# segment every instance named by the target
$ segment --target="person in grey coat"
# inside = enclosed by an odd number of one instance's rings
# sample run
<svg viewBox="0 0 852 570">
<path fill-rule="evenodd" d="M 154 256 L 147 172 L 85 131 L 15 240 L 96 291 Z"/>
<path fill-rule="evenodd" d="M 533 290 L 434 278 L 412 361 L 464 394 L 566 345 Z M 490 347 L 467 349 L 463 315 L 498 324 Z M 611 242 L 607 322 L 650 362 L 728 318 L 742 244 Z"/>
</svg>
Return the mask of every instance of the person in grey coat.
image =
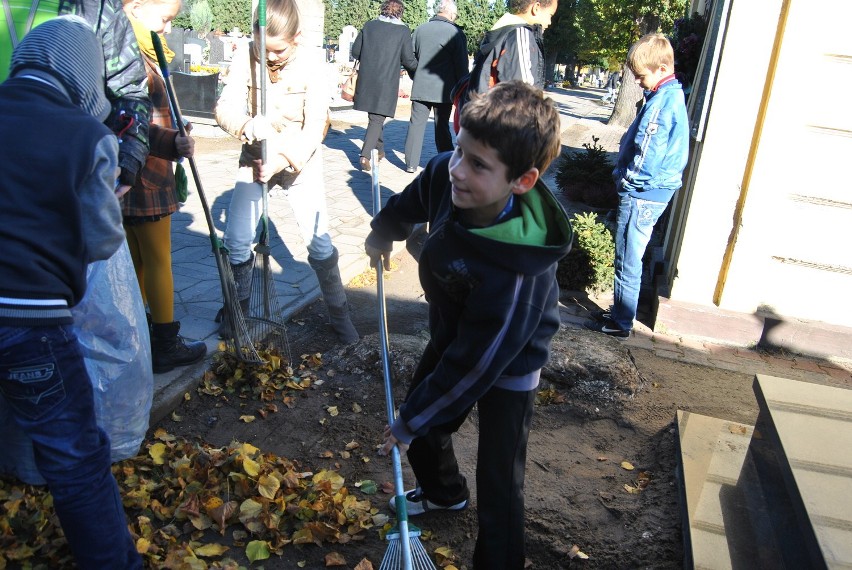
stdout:
<svg viewBox="0 0 852 570">
<path fill-rule="evenodd" d="M 366 23 L 352 45 L 352 55 L 360 61 L 354 100 L 354 109 L 368 113 L 368 125 L 360 155 L 360 168 L 365 171 L 371 168 L 369 156 L 374 147 L 379 151 L 379 161 L 384 157 L 383 127 L 385 120 L 395 114 L 399 92 L 400 66 L 404 67 L 413 79 L 418 64 L 412 49 L 410 29 L 401 21 L 404 9 L 402 0 L 384 0 L 380 8 L 380 17 Z"/>
<path fill-rule="evenodd" d="M 418 62 L 417 71 L 414 78 L 411 97 L 411 116 L 405 144 L 406 172 L 414 173 L 419 165 L 426 123 L 432 108 L 435 115 L 434 124 L 436 149 L 439 153 L 453 150 L 453 144 L 449 123 L 452 108 L 451 89 L 468 71 L 467 44 L 465 34 L 454 22 L 459 14 L 454 0 L 441 0 L 437 14 L 427 22 L 417 27 L 413 34 L 413 49 Z"/>
</svg>

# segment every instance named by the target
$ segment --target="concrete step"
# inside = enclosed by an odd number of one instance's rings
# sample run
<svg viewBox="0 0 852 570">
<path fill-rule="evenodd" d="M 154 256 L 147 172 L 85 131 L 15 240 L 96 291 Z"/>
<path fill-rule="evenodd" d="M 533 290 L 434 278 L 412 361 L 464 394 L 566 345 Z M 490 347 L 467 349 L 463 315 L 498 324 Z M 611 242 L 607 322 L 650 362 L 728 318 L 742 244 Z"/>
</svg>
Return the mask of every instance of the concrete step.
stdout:
<svg viewBox="0 0 852 570">
<path fill-rule="evenodd" d="M 760 411 L 750 446 L 748 462 L 755 472 L 746 475 L 758 479 L 766 501 L 768 520 L 753 522 L 771 532 L 787 568 L 852 568 L 852 390 L 813 384 L 758 374 L 753 385 Z"/>
<path fill-rule="evenodd" d="M 685 560 L 684 567 L 719 570 L 763 567 L 753 548 L 755 538 L 749 526 L 749 518 L 745 510 L 747 505 L 738 482 L 753 430 L 752 426 L 678 410 L 677 417 L 679 456 L 678 476 L 680 481 Z"/>
<path fill-rule="evenodd" d="M 682 411 L 677 412 L 681 513 L 684 523 L 685 567 L 709 569 L 756 568 L 852 568 L 852 390 L 812 384 L 757 374 L 753 385 L 760 411 L 754 427 Z"/>
</svg>

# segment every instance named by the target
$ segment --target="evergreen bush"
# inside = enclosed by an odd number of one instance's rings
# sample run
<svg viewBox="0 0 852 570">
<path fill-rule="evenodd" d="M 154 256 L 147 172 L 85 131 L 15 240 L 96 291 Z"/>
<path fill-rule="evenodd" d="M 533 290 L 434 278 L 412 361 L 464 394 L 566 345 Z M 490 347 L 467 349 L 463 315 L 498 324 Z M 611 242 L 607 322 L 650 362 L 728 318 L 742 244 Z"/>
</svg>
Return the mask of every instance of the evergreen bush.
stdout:
<svg viewBox="0 0 852 570">
<path fill-rule="evenodd" d="M 556 182 L 559 190 L 565 194 L 568 199 L 586 204 L 590 206 L 611 209 L 616 207 L 618 203 L 618 196 L 612 177 L 612 171 L 614 166 L 608 157 L 607 151 L 598 143 L 599 138 L 593 136 L 591 144 L 585 142 L 582 146 L 586 150 L 562 153 L 557 167 Z"/>
<path fill-rule="evenodd" d="M 574 242 L 571 252 L 559 262 L 557 270 L 557 280 L 561 289 L 583 291 L 596 295 L 611 290 L 614 276 L 614 241 L 611 233 L 605 224 L 597 220 L 597 214 L 593 212 L 576 213 L 570 221 L 574 234 Z"/>
</svg>

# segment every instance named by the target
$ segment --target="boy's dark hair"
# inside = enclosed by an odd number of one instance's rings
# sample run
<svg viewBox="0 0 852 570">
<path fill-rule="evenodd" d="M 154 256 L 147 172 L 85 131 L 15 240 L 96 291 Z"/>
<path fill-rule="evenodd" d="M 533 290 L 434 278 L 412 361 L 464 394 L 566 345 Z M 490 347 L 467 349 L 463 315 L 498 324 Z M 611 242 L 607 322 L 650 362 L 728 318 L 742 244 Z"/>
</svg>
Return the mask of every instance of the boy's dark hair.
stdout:
<svg viewBox="0 0 852 570">
<path fill-rule="evenodd" d="M 508 5 L 508 12 L 512 14 L 521 14 L 526 12 L 533 3 L 537 2 L 543 7 L 548 7 L 554 0 L 509 0 Z"/>
<path fill-rule="evenodd" d="M 463 108 L 460 125 L 477 140 L 496 150 L 500 159 L 507 167 L 507 180 L 512 181 L 534 166 L 542 174 L 561 150 L 559 114 L 552 100 L 545 98 L 542 90 L 518 80 L 499 83 L 482 94 L 473 94 L 471 99 Z"/>
<path fill-rule="evenodd" d="M 404 11 L 404 3 L 400 0 L 385 0 L 380 7 L 380 15 L 387 17 L 398 18 L 402 18 Z"/>
</svg>

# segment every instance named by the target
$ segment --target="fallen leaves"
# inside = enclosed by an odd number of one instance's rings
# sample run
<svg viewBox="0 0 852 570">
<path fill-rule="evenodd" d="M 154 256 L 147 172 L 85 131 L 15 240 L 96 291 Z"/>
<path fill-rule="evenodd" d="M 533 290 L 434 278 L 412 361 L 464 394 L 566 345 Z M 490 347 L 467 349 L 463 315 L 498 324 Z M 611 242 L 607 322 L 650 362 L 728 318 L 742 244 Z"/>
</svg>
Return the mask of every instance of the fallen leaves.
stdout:
<svg viewBox="0 0 852 570">
<path fill-rule="evenodd" d="M 572 559 L 576 558 L 578 559 L 585 560 L 589 559 L 589 556 L 581 551 L 577 545 L 573 545 L 568 553 L 569 558 Z"/>
</svg>

